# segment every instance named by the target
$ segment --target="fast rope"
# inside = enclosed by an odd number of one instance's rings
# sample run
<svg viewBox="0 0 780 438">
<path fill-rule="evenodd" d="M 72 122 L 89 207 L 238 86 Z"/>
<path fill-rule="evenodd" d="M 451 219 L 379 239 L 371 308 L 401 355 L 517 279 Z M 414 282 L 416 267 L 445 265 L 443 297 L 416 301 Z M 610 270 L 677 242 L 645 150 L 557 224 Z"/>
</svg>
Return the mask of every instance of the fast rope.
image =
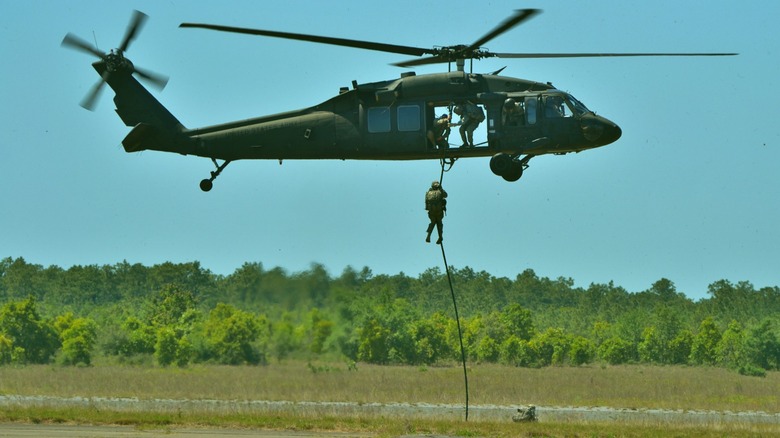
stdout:
<svg viewBox="0 0 780 438">
<path fill-rule="evenodd" d="M 445 268 L 450 289 L 453 303 L 460 344 L 461 358 L 463 368 L 465 389 L 465 421 L 468 421 L 469 407 L 469 401 L 468 378 L 466 362 L 466 356 L 464 347 L 461 327 L 459 317 L 458 309 L 450 272 L 446 257 L 446 255 L 443 242 L 440 244 Z"/>
<path fill-rule="evenodd" d="M 467 372 L 466 357 L 458 309 L 450 272 L 443 243 L 442 241 L 440 244 L 444 266 L 446 272 L 455 314 L 456 323 L 458 331 L 462 364 L 464 376 L 465 396 L 465 421 L 468 421 L 469 407 L 468 373 Z M 443 183 L 443 175 L 445 171 L 445 159 L 441 159 L 442 170 L 439 182 Z M 448 164 L 451 169 L 455 159 L 451 159 L 453 160 Z"/>
</svg>

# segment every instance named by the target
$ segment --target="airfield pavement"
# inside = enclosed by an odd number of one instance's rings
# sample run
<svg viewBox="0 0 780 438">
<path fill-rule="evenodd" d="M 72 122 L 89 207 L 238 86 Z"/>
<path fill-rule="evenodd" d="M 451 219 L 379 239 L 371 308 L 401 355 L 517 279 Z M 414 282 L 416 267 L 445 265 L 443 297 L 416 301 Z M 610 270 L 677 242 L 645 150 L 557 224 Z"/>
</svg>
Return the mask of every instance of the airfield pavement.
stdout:
<svg viewBox="0 0 780 438">
<path fill-rule="evenodd" d="M 254 400 L 145 400 L 130 398 L 99 398 L 0 395 L 0 407 L 27 406 L 53 407 L 88 406 L 100 409 L 135 412 L 139 411 L 158 412 L 201 412 L 206 413 L 235 412 L 248 413 L 296 412 L 322 416 L 377 416 L 405 418 L 463 419 L 465 411 L 464 405 L 389 403 L 318 402 L 264 401 Z M 536 413 L 540 422 L 613 422 L 651 424 L 714 426 L 725 424 L 737 425 L 780 424 L 780 413 L 643 409 L 591 407 L 536 406 Z M 469 419 L 477 421 L 510 421 L 519 406 L 473 405 L 469 407 Z M 0 424 L 0 437 L 9 436 L 4 434 L 4 427 Z"/>
<path fill-rule="evenodd" d="M 278 438 L 360 438 L 373 436 L 350 433 L 303 432 L 270 431 L 253 429 L 188 428 L 138 429 L 132 426 L 59 425 L 34 424 L 0 424 L 0 437 L 7 438 L 46 438 L 50 437 L 65 438 L 173 438 L 187 437 L 208 438 L 241 438 L 245 437 Z"/>
</svg>

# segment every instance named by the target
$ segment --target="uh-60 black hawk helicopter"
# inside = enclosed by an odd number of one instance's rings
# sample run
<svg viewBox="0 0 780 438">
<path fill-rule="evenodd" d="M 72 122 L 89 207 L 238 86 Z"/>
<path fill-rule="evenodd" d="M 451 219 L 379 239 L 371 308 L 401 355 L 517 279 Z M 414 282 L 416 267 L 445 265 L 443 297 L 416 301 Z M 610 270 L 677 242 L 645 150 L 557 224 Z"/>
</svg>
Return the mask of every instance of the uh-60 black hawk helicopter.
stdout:
<svg viewBox="0 0 780 438">
<path fill-rule="evenodd" d="M 306 41 L 423 57 L 394 64 L 403 68 L 436 63 L 456 64 L 456 70 L 445 73 L 418 75 L 410 71 L 393 80 L 362 84 L 352 81 L 352 88 L 342 88 L 337 96 L 317 105 L 305 109 L 195 129 L 187 129 L 133 77 L 134 73 L 162 89 L 168 79 L 137 68 L 123 55 L 148 16 L 136 10 L 119 48 L 105 54 L 71 33 L 65 36 L 61 45 L 96 55 L 100 60 L 92 64 L 101 79 L 80 105 L 92 109 L 104 82 L 114 90 L 116 110 L 123 122 L 132 129 L 121 143 L 127 152 L 154 150 L 211 158 L 217 169 L 199 184 L 203 191 L 211 190 L 213 182 L 231 161 L 247 159 L 314 159 L 407 160 L 435 159 L 451 165 L 456 159 L 470 157 L 490 157 L 490 170 L 508 181 L 518 181 L 531 158 L 539 155 L 578 152 L 610 144 L 620 138 L 622 132 L 618 125 L 594 113 L 570 94 L 543 83 L 493 74 L 477 74 L 464 72 L 465 61 L 490 57 L 515 58 L 611 57 L 618 56 L 725 56 L 733 53 L 493 53 L 481 48 L 484 44 L 539 13 L 536 9 L 518 10 L 502 23 L 472 44 L 438 47 L 430 49 L 329 37 L 204 24 L 182 23 L 180 27 L 205 29 Z M 486 109 L 487 142 L 468 148 L 451 148 L 431 143 L 427 132 L 433 129 L 437 113 L 451 113 L 454 106 L 468 103 Z M 510 123 L 506 113 L 509 106 L 515 107 Z"/>
</svg>

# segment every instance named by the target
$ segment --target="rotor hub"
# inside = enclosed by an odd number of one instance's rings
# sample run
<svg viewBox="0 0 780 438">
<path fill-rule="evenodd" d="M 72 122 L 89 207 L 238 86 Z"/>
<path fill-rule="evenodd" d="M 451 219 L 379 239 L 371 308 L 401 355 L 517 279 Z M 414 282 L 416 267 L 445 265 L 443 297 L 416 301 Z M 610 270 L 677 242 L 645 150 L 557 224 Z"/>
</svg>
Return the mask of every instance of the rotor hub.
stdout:
<svg viewBox="0 0 780 438">
<path fill-rule="evenodd" d="M 113 50 L 105 56 L 104 61 L 106 65 L 107 70 L 112 73 L 121 71 L 132 72 L 134 71 L 134 66 L 131 61 L 124 57 L 123 52 L 116 50 L 118 51 Z"/>
</svg>

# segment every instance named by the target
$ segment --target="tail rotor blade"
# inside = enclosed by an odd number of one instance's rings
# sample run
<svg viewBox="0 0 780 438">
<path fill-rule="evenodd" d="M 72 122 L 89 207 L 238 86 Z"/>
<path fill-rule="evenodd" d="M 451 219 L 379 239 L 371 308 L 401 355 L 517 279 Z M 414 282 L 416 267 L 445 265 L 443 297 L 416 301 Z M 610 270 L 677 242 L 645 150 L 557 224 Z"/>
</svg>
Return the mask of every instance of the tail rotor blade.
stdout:
<svg viewBox="0 0 780 438">
<path fill-rule="evenodd" d="M 97 99 L 101 93 L 105 81 L 102 77 L 101 80 L 94 85 L 91 90 L 80 103 L 80 106 L 90 111 L 94 110 Z"/>
<path fill-rule="evenodd" d="M 148 70 L 135 67 L 134 71 L 137 75 L 145 80 L 150 84 L 159 90 L 164 89 L 170 77 L 152 72 Z"/>
<path fill-rule="evenodd" d="M 120 53 L 125 52 L 129 45 L 131 43 L 138 33 L 148 17 L 149 16 L 142 12 L 135 10 L 132 17 L 127 29 L 126 33 L 118 49 Z"/>
<path fill-rule="evenodd" d="M 71 33 L 68 33 L 61 42 L 61 46 L 88 53 L 92 54 L 102 59 L 107 55 L 94 47 L 86 41 Z"/>
</svg>

